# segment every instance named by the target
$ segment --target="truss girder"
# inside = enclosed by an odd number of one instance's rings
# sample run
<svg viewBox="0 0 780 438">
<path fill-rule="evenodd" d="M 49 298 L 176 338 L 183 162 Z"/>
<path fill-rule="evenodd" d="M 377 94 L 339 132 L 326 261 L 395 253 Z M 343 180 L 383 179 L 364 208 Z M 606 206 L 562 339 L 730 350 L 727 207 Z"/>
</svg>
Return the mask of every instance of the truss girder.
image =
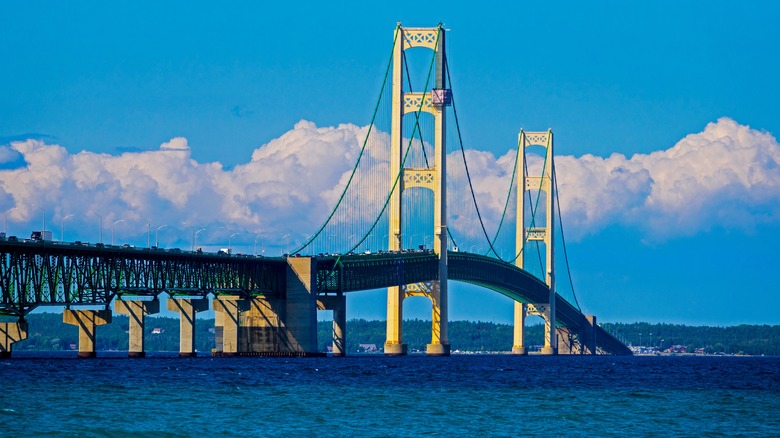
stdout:
<svg viewBox="0 0 780 438">
<path fill-rule="evenodd" d="M 414 253 L 402 253 L 367 255 L 356 255 L 330 259 L 318 260 L 317 286 L 319 293 L 332 293 L 374 289 L 438 279 L 438 257 L 431 252 Z"/>
<path fill-rule="evenodd" d="M 122 293 L 155 296 L 161 293 L 197 295 L 228 293 L 246 295 L 267 295 L 280 296 L 284 292 L 286 263 L 283 259 L 245 257 L 130 249 L 88 247 L 84 246 L 13 242 L 0 242 L 0 312 L 22 316 L 39 305 L 108 305 L 115 296 Z"/>
</svg>

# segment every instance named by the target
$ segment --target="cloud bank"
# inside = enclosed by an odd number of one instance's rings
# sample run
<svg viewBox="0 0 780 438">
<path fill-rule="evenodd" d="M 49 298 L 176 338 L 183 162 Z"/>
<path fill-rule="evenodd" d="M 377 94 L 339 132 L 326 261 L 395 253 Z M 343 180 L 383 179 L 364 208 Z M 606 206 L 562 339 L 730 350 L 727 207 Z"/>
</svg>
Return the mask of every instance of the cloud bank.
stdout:
<svg viewBox="0 0 780 438">
<path fill-rule="evenodd" d="M 303 120 L 286 133 L 255 150 L 250 161 L 227 171 L 219 162 L 200 163 L 192 159 L 190 147 L 186 138 L 178 137 L 160 145 L 158 150 L 111 155 L 86 151 L 70 154 L 62 146 L 35 139 L 16 141 L 0 149 L 0 161 L 22 156 L 24 163 L 15 169 L 0 170 L 0 207 L 11 225 L 29 228 L 37 224 L 44 207 L 57 238 L 62 217 L 75 214 L 67 223 L 75 231 L 94 227 L 101 215 L 107 230 L 115 220 L 123 235 L 142 236 L 151 227 L 167 224 L 172 228 L 203 227 L 239 230 L 251 234 L 263 231 L 270 241 L 286 232 L 314 231 L 331 208 L 358 156 L 367 128 L 345 123 L 335 127 L 320 127 Z M 724 118 L 707 125 L 702 132 L 688 135 L 671 148 L 645 155 L 598 157 L 556 156 L 561 206 L 567 233 L 580 238 L 614 224 L 638 228 L 651 240 L 661 240 L 698 233 L 716 227 L 750 230 L 759 224 L 780 222 L 780 146 L 772 135 Z M 515 154 L 513 150 L 498 158 L 489 152 L 467 151 L 471 174 L 483 214 L 490 220 L 500 216 Z M 464 178 L 450 164 L 452 181 Z M 454 213 L 464 201 L 451 199 Z M 460 159 L 460 151 L 449 155 L 448 162 Z"/>
</svg>

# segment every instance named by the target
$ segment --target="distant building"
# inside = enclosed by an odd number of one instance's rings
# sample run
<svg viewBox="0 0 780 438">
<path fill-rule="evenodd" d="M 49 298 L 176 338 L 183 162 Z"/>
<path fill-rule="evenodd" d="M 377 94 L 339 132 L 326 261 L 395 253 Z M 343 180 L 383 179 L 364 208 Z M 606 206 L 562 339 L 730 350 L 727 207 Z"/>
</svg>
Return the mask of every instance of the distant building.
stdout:
<svg viewBox="0 0 780 438">
<path fill-rule="evenodd" d="M 377 344 L 359 344 L 358 352 L 363 352 L 370 353 L 379 352 L 379 350 L 376 345 Z"/>
<path fill-rule="evenodd" d="M 155 329 L 154 327 L 151 333 L 152 334 L 161 334 L 165 332 L 165 330 L 161 328 L 157 327 Z"/>
</svg>

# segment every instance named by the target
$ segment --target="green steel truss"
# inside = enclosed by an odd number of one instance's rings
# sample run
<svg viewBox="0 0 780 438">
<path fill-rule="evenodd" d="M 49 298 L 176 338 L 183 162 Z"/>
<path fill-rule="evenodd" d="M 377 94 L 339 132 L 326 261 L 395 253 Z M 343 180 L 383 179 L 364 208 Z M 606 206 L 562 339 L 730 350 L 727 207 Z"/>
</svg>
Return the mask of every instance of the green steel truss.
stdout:
<svg viewBox="0 0 780 438">
<path fill-rule="evenodd" d="M 108 305 L 118 295 L 156 296 L 163 292 L 173 295 L 199 296 L 228 294 L 248 297 L 255 296 L 284 297 L 288 266 L 285 258 L 275 258 L 184 252 L 173 250 L 123 248 L 97 245 L 58 244 L 50 242 L 20 242 L 0 241 L 0 314 L 23 316 L 38 306 Z M 317 257 L 316 290 L 318 295 L 328 295 L 436 280 L 438 276 L 437 256 L 431 252 L 420 251 Z M 449 279 L 478 285 L 498 292 L 520 302 L 543 304 L 549 299 L 548 288 L 543 282 L 522 269 L 487 256 L 471 253 L 447 252 Z M 556 314 L 559 325 L 573 331 L 587 323 L 585 316 L 558 294 Z M 628 354 L 628 348 L 597 326 L 596 331 L 598 349 L 613 354 Z"/>
<path fill-rule="evenodd" d="M 261 295 L 279 296 L 284 293 L 286 262 L 280 258 L 260 258 L 159 250 L 77 245 L 73 244 L 60 245 L 49 242 L 16 242 L 2 241 L 0 245 L 0 313 L 22 316 L 38 306 L 55 305 L 108 305 L 115 296 L 123 294 L 145 296 L 156 296 L 163 292 L 173 295 L 239 294 L 244 296 Z"/>
</svg>

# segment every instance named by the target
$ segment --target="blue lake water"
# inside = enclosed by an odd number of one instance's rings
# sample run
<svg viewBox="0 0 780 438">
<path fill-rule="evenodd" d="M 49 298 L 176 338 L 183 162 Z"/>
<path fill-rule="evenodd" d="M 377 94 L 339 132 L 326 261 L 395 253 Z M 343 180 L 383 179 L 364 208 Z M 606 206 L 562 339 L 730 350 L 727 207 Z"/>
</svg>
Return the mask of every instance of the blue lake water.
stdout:
<svg viewBox="0 0 780 438">
<path fill-rule="evenodd" d="M 195 435 L 260 436 L 417 436 L 421 435 L 486 436 L 780 436 L 780 358 L 742 357 L 557 357 L 493 355 L 434 358 L 419 356 L 392 358 L 371 355 L 342 358 L 201 358 L 183 359 L 162 354 L 141 359 L 127 359 L 122 355 L 76 360 L 73 353 L 43 353 L 15 352 L 13 358 L 0 360 L 0 436 L 191 436 Z"/>
</svg>

